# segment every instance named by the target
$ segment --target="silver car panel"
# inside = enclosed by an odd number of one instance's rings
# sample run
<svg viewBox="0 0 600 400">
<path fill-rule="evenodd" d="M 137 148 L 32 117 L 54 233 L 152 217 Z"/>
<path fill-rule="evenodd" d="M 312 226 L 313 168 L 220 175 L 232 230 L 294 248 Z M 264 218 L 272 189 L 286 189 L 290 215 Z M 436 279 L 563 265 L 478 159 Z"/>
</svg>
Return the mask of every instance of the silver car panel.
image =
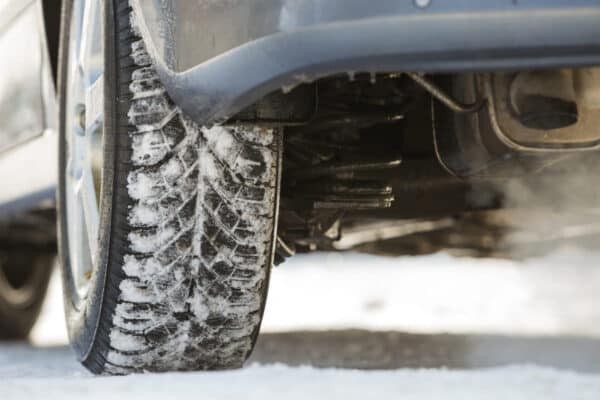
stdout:
<svg viewBox="0 0 600 400">
<path fill-rule="evenodd" d="M 431 1 L 427 2 L 386 0 L 373 1 L 355 0 L 132 0 L 137 24 L 169 94 L 183 110 L 200 122 L 218 122 L 226 119 L 268 94 L 280 89 L 286 90 L 321 77 L 340 73 L 416 71 L 430 72 L 538 68 L 600 64 L 600 2 L 596 0 L 491 0 Z"/>
<path fill-rule="evenodd" d="M 37 207 L 44 203 L 49 204 L 53 203 L 57 179 L 57 113 L 56 94 L 46 41 L 42 6 L 41 1 L 7 0 L 0 0 L 0 181 L 2 185 L 0 192 L 0 217 L 11 215 Z"/>
</svg>

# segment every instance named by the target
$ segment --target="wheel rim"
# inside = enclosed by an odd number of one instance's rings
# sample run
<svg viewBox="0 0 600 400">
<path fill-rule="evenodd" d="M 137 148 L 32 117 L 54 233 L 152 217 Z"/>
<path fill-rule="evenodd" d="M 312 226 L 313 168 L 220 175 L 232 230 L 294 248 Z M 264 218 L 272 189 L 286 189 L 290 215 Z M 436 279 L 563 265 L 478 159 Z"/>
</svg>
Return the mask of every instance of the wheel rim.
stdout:
<svg viewBox="0 0 600 400">
<path fill-rule="evenodd" d="M 65 134 L 66 149 L 65 193 L 68 243 L 70 264 L 69 270 L 79 296 L 84 297 L 87 293 L 98 255 L 100 202 L 103 156 L 104 64 L 102 9 L 101 2 L 96 1 L 74 0 L 71 18 L 68 53 L 65 109 L 66 113 Z"/>
</svg>

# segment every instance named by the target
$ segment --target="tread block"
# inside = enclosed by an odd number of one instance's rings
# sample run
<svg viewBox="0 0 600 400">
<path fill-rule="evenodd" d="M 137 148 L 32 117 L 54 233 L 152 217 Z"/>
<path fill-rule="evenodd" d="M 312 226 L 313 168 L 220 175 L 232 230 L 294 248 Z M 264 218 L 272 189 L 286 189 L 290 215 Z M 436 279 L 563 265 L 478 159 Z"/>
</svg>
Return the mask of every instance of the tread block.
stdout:
<svg viewBox="0 0 600 400">
<path fill-rule="evenodd" d="M 126 192 L 129 204 L 126 221 L 128 229 L 120 268 L 122 274 L 108 336 L 109 349 L 105 354 L 95 353 L 95 359 L 87 361 L 96 371 L 119 374 L 144 371 L 172 371 L 239 367 L 245 361 L 252 347 L 260 322 L 268 275 L 272 260 L 272 247 L 280 146 L 279 132 L 271 129 L 242 126 L 230 127 L 219 126 L 201 127 L 184 115 L 169 98 L 152 65 L 143 42 L 136 35 L 135 19 L 131 32 L 121 31 L 130 46 L 121 46 L 123 62 L 131 79 L 125 86 L 129 103 L 126 143 L 131 160 L 124 164 L 129 169 Z M 119 8 L 124 23 L 128 23 L 130 8 Z"/>
</svg>

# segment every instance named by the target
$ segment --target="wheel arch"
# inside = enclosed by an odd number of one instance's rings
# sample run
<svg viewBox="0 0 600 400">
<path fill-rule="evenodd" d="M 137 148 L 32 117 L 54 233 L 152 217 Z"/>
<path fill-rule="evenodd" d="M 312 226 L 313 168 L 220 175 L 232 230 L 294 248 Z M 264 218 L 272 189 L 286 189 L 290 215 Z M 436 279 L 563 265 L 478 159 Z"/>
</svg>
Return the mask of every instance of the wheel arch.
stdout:
<svg viewBox="0 0 600 400">
<path fill-rule="evenodd" d="M 189 115 L 198 121 L 224 121 L 269 94 L 281 90 L 285 92 L 298 85 L 340 73 L 417 71 L 424 72 L 474 71 L 595 65 L 600 63 L 600 8 L 596 0 L 556 1 L 535 0 L 519 3 L 503 0 L 448 2 L 432 2 L 423 8 L 412 2 L 383 1 L 366 4 L 361 0 L 257 0 L 253 2 L 157 1 L 131 0 L 141 37 L 149 44 L 148 51 L 171 98 Z M 238 35 L 223 34 L 223 27 L 236 26 Z"/>
</svg>

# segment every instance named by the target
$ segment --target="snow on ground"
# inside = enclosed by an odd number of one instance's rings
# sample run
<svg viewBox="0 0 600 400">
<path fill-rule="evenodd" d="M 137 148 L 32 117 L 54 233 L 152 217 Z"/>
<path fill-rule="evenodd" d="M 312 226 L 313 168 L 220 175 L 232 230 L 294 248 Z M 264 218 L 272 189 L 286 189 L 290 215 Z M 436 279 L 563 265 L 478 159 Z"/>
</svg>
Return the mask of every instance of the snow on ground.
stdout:
<svg viewBox="0 0 600 400">
<path fill-rule="evenodd" d="M 600 283 L 599 254 L 570 250 L 561 250 L 549 256 L 520 263 L 501 260 L 456 259 L 444 254 L 396 259 L 354 254 L 313 254 L 294 258 L 273 272 L 262 336 L 249 366 L 240 371 L 94 378 L 78 365 L 66 346 L 33 348 L 23 345 L 0 347 L 0 399 L 106 398 L 151 399 L 191 396 L 210 399 L 249 398 L 334 398 L 481 399 L 600 399 L 600 375 L 581 371 L 600 371 L 600 309 L 597 305 Z M 55 278 L 42 317 L 32 337 L 35 345 L 65 344 L 59 283 Z M 367 371 L 352 369 L 357 367 L 375 369 Z"/>
<path fill-rule="evenodd" d="M 315 254 L 291 260 L 274 271 L 263 329 L 269 331 L 358 327 L 379 330 L 398 330 L 416 332 L 459 332 L 551 335 L 555 334 L 588 335 L 600 337 L 600 308 L 597 303 L 600 290 L 600 270 L 597 266 L 600 255 L 565 249 L 549 256 L 520 263 L 503 260 L 456 258 L 443 253 L 424 257 L 385 258 L 367 255 L 335 254 Z"/>
<path fill-rule="evenodd" d="M 571 373 L 533 367 L 512 367 L 497 369 L 473 371 L 417 370 L 371 371 L 323 369 L 319 370 L 309 367 L 292 368 L 282 365 L 259 366 L 253 365 L 242 370 L 229 372 L 145 375 L 95 378 L 77 375 L 69 377 L 12 379 L 1 384 L 2 398 L 101 400 L 121 398 L 130 400 L 141 399 L 147 400 L 192 397 L 202 399 L 303 399 L 420 399 L 470 399 L 485 400 L 498 399 L 525 400 L 582 399 L 597 400 L 600 393 L 600 379 L 596 376 Z"/>
<path fill-rule="evenodd" d="M 600 254 L 569 249 L 564 249 L 543 258 L 532 259 L 522 263 L 496 259 L 456 258 L 444 253 L 429 256 L 390 258 L 348 253 L 319 253 L 294 257 L 272 272 L 268 302 L 262 328 L 264 332 L 299 330 L 312 330 L 358 328 L 377 330 L 397 330 L 413 332 L 494 333 L 525 335 L 554 335 L 563 334 L 600 337 L 600 308 L 597 303 L 600 290 Z M 41 345 L 62 344 L 67 342 L 63 319 L 59 277 L 57 273 L 53 280 L 45 309 L 32 337 L 34 343 Z"/>
</svg>

